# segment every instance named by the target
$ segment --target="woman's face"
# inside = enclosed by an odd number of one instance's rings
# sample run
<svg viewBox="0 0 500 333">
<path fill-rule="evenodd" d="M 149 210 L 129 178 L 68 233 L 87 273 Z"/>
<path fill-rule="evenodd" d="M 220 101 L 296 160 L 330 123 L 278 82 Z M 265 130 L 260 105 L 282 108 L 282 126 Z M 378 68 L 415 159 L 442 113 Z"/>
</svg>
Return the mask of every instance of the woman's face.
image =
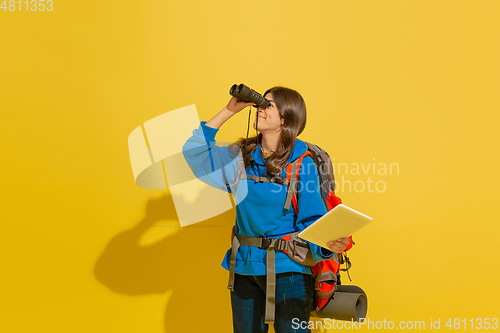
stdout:
<svg viewBox="0 0 500 333">
<path fill-rule="evenodd" d="M 270 105 L 266 108 L 258 108 L 258 114 L 257 112 L 258 120 L 258 126 L 257 130 L 264 134 L 267 133 L 279 133 L 283 124 L 285 120 L 280 118 L 280 113 L 273 99 L 272 93 L 268 93 L 263 97 L 270 101 Z M 257 121 L 255 121 L 252 128 L 256 129 L 256 125 Z"/>
</svg>

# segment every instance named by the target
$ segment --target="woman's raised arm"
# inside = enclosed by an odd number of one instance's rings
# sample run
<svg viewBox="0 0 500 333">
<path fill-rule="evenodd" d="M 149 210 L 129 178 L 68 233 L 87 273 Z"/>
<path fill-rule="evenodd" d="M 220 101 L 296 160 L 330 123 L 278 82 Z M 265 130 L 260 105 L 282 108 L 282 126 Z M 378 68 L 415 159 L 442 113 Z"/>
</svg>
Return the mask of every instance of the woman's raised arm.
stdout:
<svg viewBox="0 0 500 333">
<path fill-rule="evenodd" d="M 234 97 L 232 97 L 228 104 L 217 114 L 206 123 L 206 126 L 213 128 L 218 129 L 230 118 L 242 110 L 247 107 L 255 104 L 251 102 L 244 102 Z"/>
</svg>

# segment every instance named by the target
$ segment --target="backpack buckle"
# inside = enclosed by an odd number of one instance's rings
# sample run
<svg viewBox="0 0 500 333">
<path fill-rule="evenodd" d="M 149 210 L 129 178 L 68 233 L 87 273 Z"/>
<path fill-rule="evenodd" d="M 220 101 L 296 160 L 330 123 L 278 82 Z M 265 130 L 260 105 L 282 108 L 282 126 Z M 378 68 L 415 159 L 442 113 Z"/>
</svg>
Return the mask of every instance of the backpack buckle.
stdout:
<svg viewBox="0 0 500 333">
<path fill-rule="evenodd" d="M 261 249 L 266 249 L 270 246 L 271 242 L 271 239 L 264 237 L 260 237 L 261 242 L 260 246 L 257 247 Z"/>
<path fill-rule="evenodd" d="M 258 248 L 263 249 L 268 249 L 272 242 L 274 241 L 275 246 L 274 244 L 276 250 L 284 251 L 288 249 L 288 241 L 287 241 L 283 239 L 277 239 L 262 237 L 258 238 L 261 240 L 260 245 Z"/>
<path fill-rule="evenodd" d="M 281 251 L 285 251 L 288 250 L 288 241 L 287 241 L 283 239 L 279 239 L 277 242 L 277 246 L 276 248 Z"/>
</svg>

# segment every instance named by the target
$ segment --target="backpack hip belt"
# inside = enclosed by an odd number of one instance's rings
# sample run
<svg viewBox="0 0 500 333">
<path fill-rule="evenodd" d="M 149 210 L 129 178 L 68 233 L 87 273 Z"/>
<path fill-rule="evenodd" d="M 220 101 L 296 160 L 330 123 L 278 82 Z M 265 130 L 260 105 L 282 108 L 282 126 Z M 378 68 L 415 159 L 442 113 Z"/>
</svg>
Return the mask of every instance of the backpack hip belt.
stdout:
<svg viewBox="0 0 500 333">
<path fill-rule="evenodd" d="M 280 238 L 252 237 L 232 235 L 232 244 L 230 268 L 228 287 L 231 291 L 234 291 L 234 279 L 235 273 L 236 255 L 240 245 L 252 246 L 267 250 L 266 259 L 267 259 L 266 270 L 266 298 L 265 321 L 266 324 L 274 324 L 275 302 L 276 282 L 275 251 L 287 251 L 289 248 L 287 240 Z"/>
<path fill-rule="evenodd" d="M 235 275 L 236 255 L 240 245 L 252 246 L 267 250 L 266 257 L 267 261 L 266 268 L 266 299 L 265 324 L 274 324 L 275 304 L 276 278 L 275 257 L 275 251 L 284 251 L 293 261 L 311 267 L 317 264 L 314 261 L 309 247 L 306 242 L 302 240 L 297 236 L 299 231 L 280 238 L 254 237 L 240 236 L 232 234 L 232 245 L 228 289 L 234 292 L 234 281 Z M 336 280 L 336 276 L 331 276 L 326 272 L 322 273 L 320 268 L 320 270 L 316 276 L 315 289 L 319 292 L 320 281 L 327 280 Z M 321 294 L 320 297 L 324 298 L 328 298 L 333 294 L 335 290 L 331 290 L 328 294 Z M 336 254 L 334 260 L 338 261 Z"/>
</svg>

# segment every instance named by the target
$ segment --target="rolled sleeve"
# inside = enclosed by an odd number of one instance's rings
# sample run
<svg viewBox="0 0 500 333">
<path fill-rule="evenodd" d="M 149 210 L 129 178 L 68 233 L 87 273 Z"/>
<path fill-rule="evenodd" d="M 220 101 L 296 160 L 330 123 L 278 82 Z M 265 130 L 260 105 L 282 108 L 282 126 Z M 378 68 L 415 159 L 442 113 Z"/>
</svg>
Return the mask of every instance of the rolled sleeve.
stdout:
<svg viewBox="0 0 500 333">
<path fill-rule="evenodd" d="M 193 173 L 196 177 L 205 183 L 216 188 L 226 191 L 230 191 L 229 185 L 234 184 L 238 178 L 239 171 L 238 155 L 227 146 L 218 146 L 215 138 L 218 130 L 207 126 L 205 121 L 202 121 L 198 129 L 193 130 L 193 135 L 187 140 L 182 149 L 183 154 L 185 159 Z"/>
</svg>

